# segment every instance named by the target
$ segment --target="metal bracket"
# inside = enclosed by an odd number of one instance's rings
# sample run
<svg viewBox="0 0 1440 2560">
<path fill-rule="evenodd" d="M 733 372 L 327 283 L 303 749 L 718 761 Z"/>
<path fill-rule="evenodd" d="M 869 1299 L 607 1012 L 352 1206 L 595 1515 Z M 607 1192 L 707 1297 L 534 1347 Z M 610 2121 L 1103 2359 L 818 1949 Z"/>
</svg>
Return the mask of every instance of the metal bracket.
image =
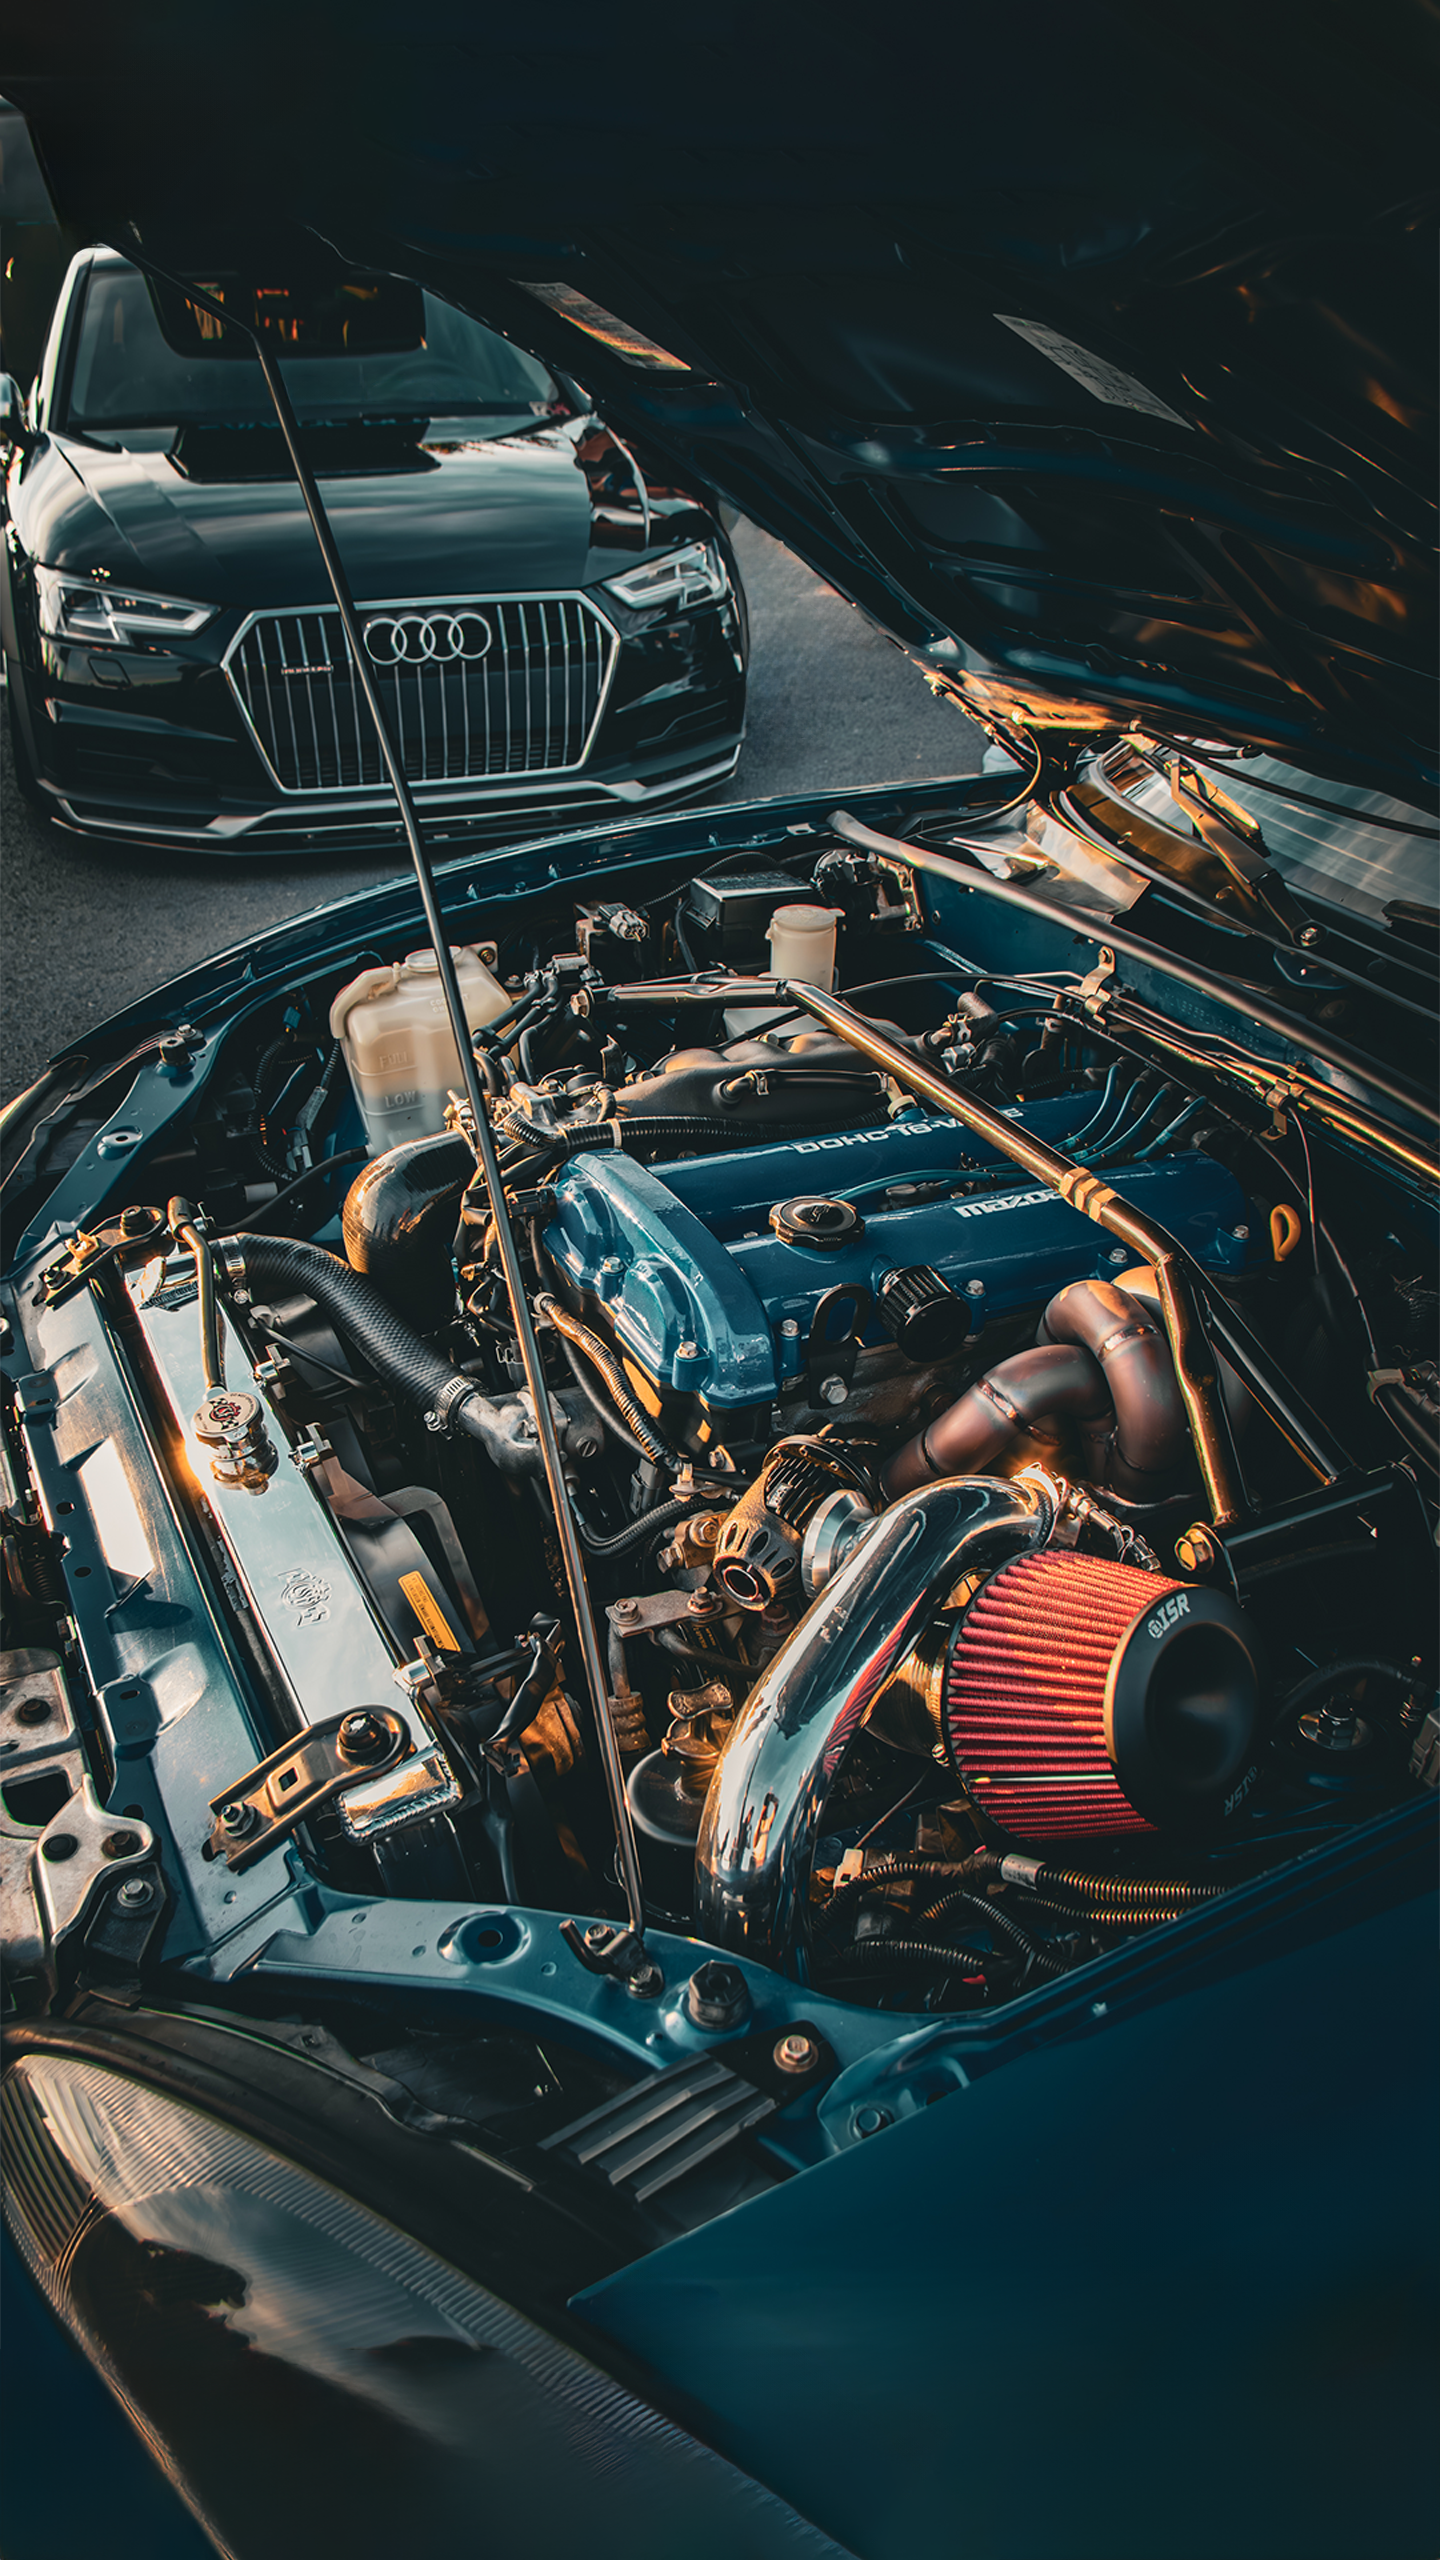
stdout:
<svg viewBox="0 0 1440 2560">
<path fill-rule="evenodd" d="M 1114 983 L 1116 972 L 1115 952 L 1109 946 L 1102 946 L 1096 967 L 1086 974 L 1076 992 L 1086 1011 L 1095 1019 L 1099 1020 L 1119 989 Z"/>
<path fill-rule="evenodd" d="M 346 1788 L 391 1767 L 414 1748 L 404 1719 L 386 1708 L 364 1706 L 309 1728 L 211 1801 L 214 1823 L 203 1850 L 208 1858 L 224 1857 L 232 1873 L 244 1872 Z"/>
<path fill-rule="evenodd" d="M 116 1880 L 96 1909 L 84 1933 L 84 1950 L 76 1988 L 132 2006 L 141 1994 L 143 1969 L 152 1948 L 159 1944 L 169 1906 L 164 1880 L 158 1867 L 136 1868 Z"/>
<path fill-rule="evenodd" d="M 638 1634 L 646 1634 L 659 1627 L 681 1622 L 696 1615 L 691 1605 L 696 1595 L 689 1591 L 673 1590 L 618 1599 L 607 1606 L 606 1614 L 608 1622 L 622 1640 Z"/>
<path fill-rule="evenodd" d="M 115 1815 L 100 1804 L 92 1779 L 86 1773 L 67 1803 L 54 1815 L 32 1850 L 30 1871 L 50 1946 L 55 1948 L 83 1920 L 98 1889 L 120 1870 L 128 1871 L 138 1861 L 155 1857 L 157 1843 L 151 1827 L 141 1819 Z"/>
<path fill-rule="evenodd" d="M 873 851 L 869 864 L 872 876 L 893 880 L 900 893 L 900 909 L 903 920 L 897 929 L 908 933 L 923 933 L 925 922 L 923 907 L 916 887 L 914 871 L 910 866 L 893 857 Z"/>
<path fill-rule="evenodd" d="M 59 1656 L 45 1649 L 19 1649 L 0 1653 L 0 1777 L 9 1777 L 33 1762 L 47 1760 L 79 1747 L 79 1737 Z"/>
<path fill-rule="evenodd" d="M 808 1404 L 815 1410 L 847 1400 L 866 1323 L 871 1314 L 871 1292 L 863 1283 L 841 1282 L 824 1293 L 814 1310 L 805 1353 L 805 1379 Z M 827 1327 L 836 1309 L 848 1301 L 852 1310 L 847 1328 L 840 1336 L 827 1338 Z"/>
<path fill-rule="evenodd" d="M 597 1921 L 583 1928 L 572 1918 L 560 1922 L 561 1934 L 587 1971 L 617 1980 L 637 1999 L 657 1998 L 666 1986 L 662 1969 L 648 1953 L 643 1941 L 631 1929 Z"/>
<path fill-rule="evenodd" d="M 108 1265 L 129 1254 L 148 1254 L 165 1221 L 156 1209 L 128 1208 L 118 1220 L 107 1221 L 96 1231 L 78 1230 L 57 1258 L 42 1272 L 38 1298 L 51 1309 L 62 1305 L 82 1284 Z"/>
</svg>

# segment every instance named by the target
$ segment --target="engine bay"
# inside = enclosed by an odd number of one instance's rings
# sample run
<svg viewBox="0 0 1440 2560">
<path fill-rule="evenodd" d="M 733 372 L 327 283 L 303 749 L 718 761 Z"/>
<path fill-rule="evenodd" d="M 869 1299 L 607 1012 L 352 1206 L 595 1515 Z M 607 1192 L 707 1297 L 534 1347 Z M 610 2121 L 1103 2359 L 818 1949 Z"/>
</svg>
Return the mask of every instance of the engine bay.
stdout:
<svg viewBox="0 0 1440 2560">
<path fill-rule="evenodd" d="M 224 1642 L 261 1704 L 254 1766 L 199 1770 L 185 1815 L 218 1882 L 289 1858 L 334 1893 L 561 1913 L 577 1964 L 650 1990 L 635 1914 L 702 1942 L 720 2024 L 743 1956 L 852 2006 L 911 2014 L 995 2010 L 1391 1809 L 1435 1776 L 1432 1289 L 1422 1196 L 1402 1161 L 1304 1118 L 1265 1052 L 1150 1012 L 1114 970 L 967 962 L 903 865 L 824 834 L 758 845 L 646 897 L 537 895 L 498 903 L 492 936 L 457 949 L 503 1202 L 503 1238 L 426 952 L 359 950 L 236 1014 L 197 1077 L 182 1034 L 171 1038 L 179 1108 L 125 1166 L 125 1191 L 16 1298 L 35 1372 L 56 1361 L 40 1335 L 81 1299 L 99 1309 L 154 1465 L 204 1557 Z M 98 1686 L 57 1570 L 74 1534 L 24 1473 L 25 1362 L 11 1362 L 7 1574 L 23 1674 Z M 519 1272 L 601 1657 L 596 1694 L 511 1292 L 507 1250 Z M 110 1632 L 139 1594 L 109 1554 Z"/>
</svg>

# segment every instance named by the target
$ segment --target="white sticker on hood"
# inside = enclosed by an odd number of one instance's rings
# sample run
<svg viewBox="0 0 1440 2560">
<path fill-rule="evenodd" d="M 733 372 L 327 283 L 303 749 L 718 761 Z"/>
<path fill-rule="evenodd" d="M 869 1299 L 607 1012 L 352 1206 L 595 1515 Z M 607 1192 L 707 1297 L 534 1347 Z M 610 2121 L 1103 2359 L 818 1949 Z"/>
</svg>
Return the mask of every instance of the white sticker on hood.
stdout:
<svg viewBox="0 0 1440 2560">
<path fill-rule="evenodd" d="M 995 314 L 999 323 L 1017 334 L 1099 400 L 1163 420 L 1193 431 L 1193 422 L 1182 417 L 1134 377 L 1049 326 L 1013 315 Z"/>
</svg>

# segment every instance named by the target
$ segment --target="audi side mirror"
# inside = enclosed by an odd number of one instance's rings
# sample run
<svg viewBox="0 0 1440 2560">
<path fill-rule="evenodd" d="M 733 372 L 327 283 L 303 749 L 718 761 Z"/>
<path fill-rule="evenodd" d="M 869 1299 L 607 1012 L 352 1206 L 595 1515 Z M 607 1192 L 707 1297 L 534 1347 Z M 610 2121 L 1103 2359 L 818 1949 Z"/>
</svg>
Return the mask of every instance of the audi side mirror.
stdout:
<svg viewBox="0 0 1440 2560">
<path fill-rule="evenodd" d="M 26 414 L 23 396 L 14 378 L 8 374 L 0 374 L 0 448 L 26 450 L 33 441 Z"/>
</svg>

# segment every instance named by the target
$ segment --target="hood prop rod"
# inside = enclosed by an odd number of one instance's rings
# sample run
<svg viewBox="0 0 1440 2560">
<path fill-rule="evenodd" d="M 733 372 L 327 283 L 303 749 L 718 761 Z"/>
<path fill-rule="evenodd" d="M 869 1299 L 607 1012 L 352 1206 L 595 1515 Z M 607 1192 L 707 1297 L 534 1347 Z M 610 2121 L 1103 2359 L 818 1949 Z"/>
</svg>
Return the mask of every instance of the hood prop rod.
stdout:
<svg viewBox="0 0 1440 2560">
<path fill-rule="evenodd" d="M 429 859 L 401 756 L 392 742 L 347 580 L 319 489 L 303 453 L 297 419 L 276 360 L 258 334 L 198 287 L 153 270 L 211 316 L 251 339 L 314 533 L 401 819 L 462 1070 L 478 1165 L 484 1179 L 542 1456 L 597 1734 L 616 1837 L 628 1928 L 609 1937 L 607 1967 L 644 1997 L 663 1989 L 663 1974 L 644 1951 L 645 1912 L 637 1849 L 599 1639 L 537 1337 L 530 1312 L 486 1104 Z M 123 253 L 135 264 L 145 265 L 128 244 Z"/>
</svg>

